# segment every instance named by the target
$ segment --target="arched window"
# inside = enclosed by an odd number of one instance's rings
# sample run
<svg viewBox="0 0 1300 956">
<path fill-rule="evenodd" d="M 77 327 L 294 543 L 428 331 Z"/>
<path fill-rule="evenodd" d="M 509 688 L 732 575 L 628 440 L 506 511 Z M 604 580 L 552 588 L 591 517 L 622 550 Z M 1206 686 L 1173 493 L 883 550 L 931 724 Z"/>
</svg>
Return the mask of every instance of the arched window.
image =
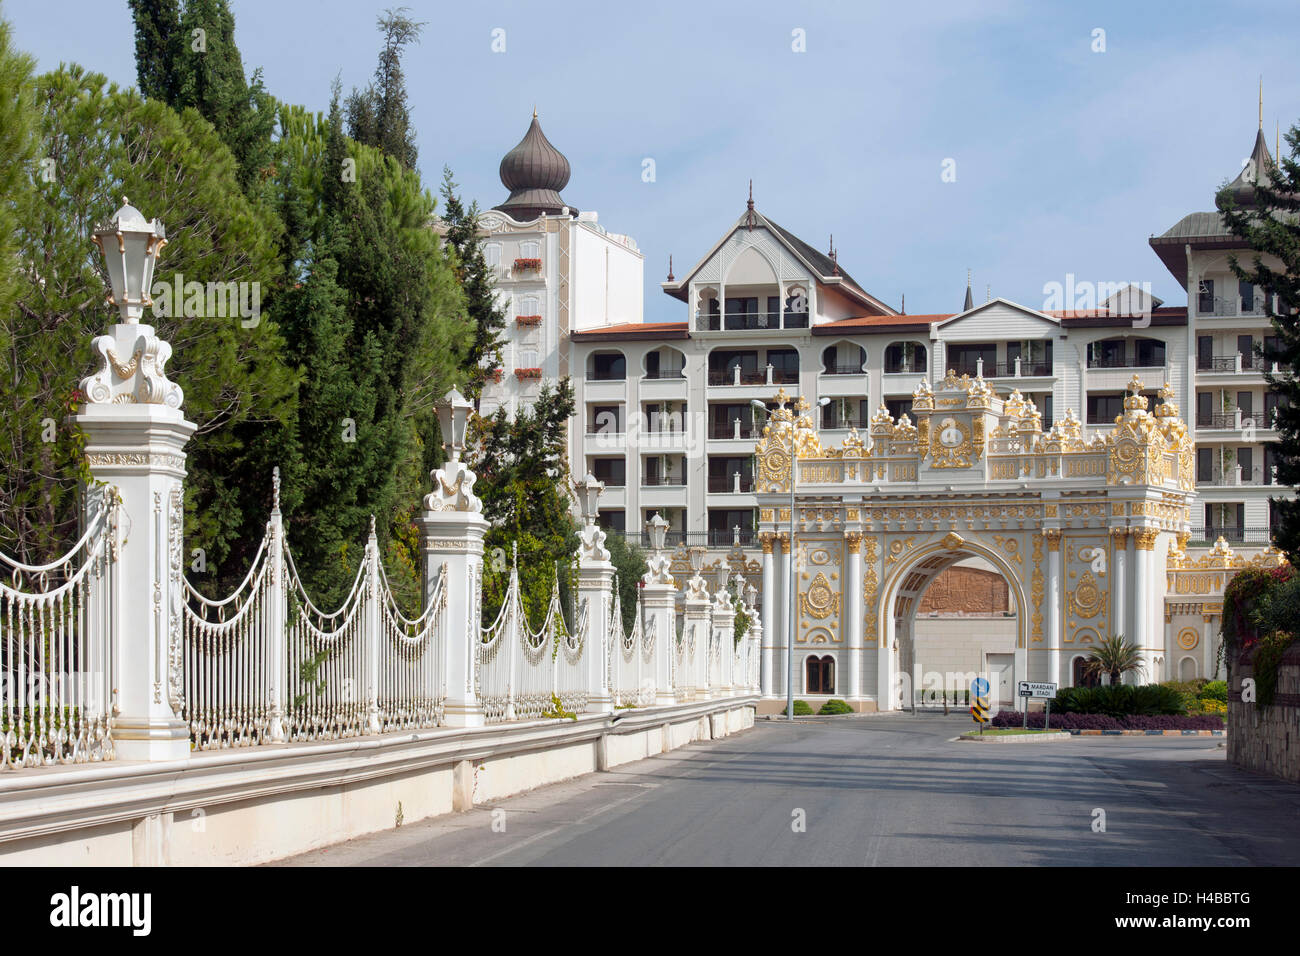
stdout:
<svg viewBox="0 0 1300 956">
<path fill-rule="evenodd" d="M 884 371 L 891 374 L 898 373 L 925 373 L 927 369 L 927 351 L 925 346 L 919 343 L 909 342 L 897 342 L 889 345 L 884 351 Z"/>
<path fill-rule="evenodd" d="M 482 248 L 486 266 L 490 268 L 496 268 L 500 262 L 502 248 L 500 243 L 493 242 L 484 244 Z"/>
<path fill-rule="evenodd" d="M 834 660 L 832 656 L 827 655 L 822 657 L 810 656 L 806 659 L 806 670 L 805 693 L 812 694 L 834 694 Z"/>
<path fill-rule="evenodd" d="M 520 258 L 529 259 L 539 258 L 540 253 L 540 247 L 538 242 L 534 241 L 526 241 L 520 243 Z"/>
</svg>

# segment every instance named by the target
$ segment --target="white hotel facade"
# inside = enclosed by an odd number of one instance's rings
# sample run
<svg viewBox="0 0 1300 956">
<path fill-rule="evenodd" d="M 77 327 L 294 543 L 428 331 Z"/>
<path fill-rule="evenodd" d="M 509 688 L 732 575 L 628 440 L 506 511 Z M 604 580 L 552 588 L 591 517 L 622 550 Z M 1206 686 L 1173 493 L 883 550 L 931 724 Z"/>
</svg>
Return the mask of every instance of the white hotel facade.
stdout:
<svg viewBox="0 0 1300 956">
<path fill-rule="evenodd" d="M 569 443 L 573 472 L 594 474 L 606 484 L 600 503 L 602 525 L 634 536 L 656 512 L 670 522 L 670 543 L 708 547 L 707 565 L 743 571 L 759 585 L 754 446 L 764 423 L 750 402 L 769 402 L 779 387 L 807 399 L 818 414 L 823 442 L 839 443 L 855 427 L 865 435 L 871 416 L 883 405 L 895 419 L 908 412 L 921 379 L 936 387 L 949 371 L 983 377 L 1003 397 L 1016 390 L 1039 409 L 1045 430 L 1070 410 L 1088 426 L 1111 426 L 1122 410 L 1126 384 L 1137 375 L 1154 409 L 1161 386 L 1168 382 L 1197 445 L 1196 492 L 1190 548 L 1206 547 L 1221 536 L 1240 551 L 1267 546 L 1271 521 L 1273 402 L 1257 352 L 1271 337 L 1262 290 L 1242 286 L 1230 272 L 1228 257 L 1245 251 L 1214 212 L 1194 212 L 1149 244 L 1187 292 L 1187 306 L 1144 300 L 1137 316 L 1117 307 L 1120 298 L 1047 308 L 995 298 L 976 304 L 968 284 L 962 309 L 944 314 L 908 315 L 871 294 L 831 253 L 820 252 L 757 210 L 752 200 L 695 264 L 662 282 L 663 291 L 681 303 L 682 319 L 672 323 L 642 322 L 642 256 L 632 239 L 604 231 L 593 213 L 578 212 L 558 196 L 569 180 L 569 163 L 545 139 L 535 118 L 524 140 L 502 161 L 501 174 L 511 198 L 484 216 L 485 244 L 509 318 L 503 378 L 483 393 L 483 412 L 529 402 L 542 380 L 571 376 L 578 405 Z M 1232 185 L 1239 202 L 1251 202 L 1251 176 L 1272 163 L 1261 132 L 1250 163 Z"/>
</svg>

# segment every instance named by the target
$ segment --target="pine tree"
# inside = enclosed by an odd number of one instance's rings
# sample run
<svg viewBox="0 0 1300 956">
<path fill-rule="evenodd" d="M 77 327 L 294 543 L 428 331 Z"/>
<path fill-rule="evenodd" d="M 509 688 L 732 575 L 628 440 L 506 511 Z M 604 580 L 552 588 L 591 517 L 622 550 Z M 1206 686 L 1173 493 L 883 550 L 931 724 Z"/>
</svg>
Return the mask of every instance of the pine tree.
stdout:
<svg viewBox="0 0 1300 956">
<path fill-rule="evenodd" d="M 38 117 L 33 96 L 32 77 L 35 60 L 13 48 L 11 28 L 7 21 L 0 20 L 0 155 L 5 159 L 0 165 L 0 323 L 7 319 L 20 282 L 23 268 L 17 254 L 16 237 L 19 224 L 27 215 L 27 208 L 33 197 L 32 180 L 35 170 Z M 0 347 L 8 354 L 14 345 L 0 326 Z M 18 373 L 15 366 L 10 374 Z"/>
<path fill-rule="evenodd" d="M 247 80 L 234 35 L 235 23 L 226 0 L 186 0 L 182 10 L 179 0 L 129 0 L 136 25 L 137 74 L 140 90 L 146 97 L 160 99 L 178 111 L 193 106 L 215 127 L 238 162 L 240 186 L 250 197 L 262 191 L 272 166 L 272 137 L 275 119 L 274 101 L 263 87 L 260 68 Z"/>
<path fill-rule="evenodd" d="M 416 22 L 406 16 L 407 7 L 385 10 L 377 22 L 384 40 L 373 82 L 363 91 L 354 89 L 347 102 L 348 131 L 351 138 L 362 144 L 375 147 L 397 160 L 407 170 L 415 169 L 418 155 L 401 62 L 403 51 L 407 45 L 418 41 L 424 23 Z"/>
<path fill-rule="evenodd" d="M 489 418 L 475 418 L 469 462 L 479 479 L 474 489 L 482 497 L 484 517 L 493 523 L 484 542 L 489 559 L 484 564 L 484 616 L 490 619 L 502 601 L 508 581 L 508 567 L 501 559 L 518 543 L 522 603 L 535 627 L 545 613 L 558 565 L 562 587 L 567 587 L 567 571 L 579 542 L 566 491 L 569 481 L 566 439 L 568 422 L 575 409 L 574 391 L 567 377 L 556 386 L 544 384 L 531 408 L 520 410 L 512 420 L 502 409 Z"/>
<path fill-rule="evenodd" d="M 483 255 L 478 234 L 479 209 L 475 201 L 467 210 L 456 191 L 459 186 L 453 181 L 451 169 L 445 166 L 441 191 L 444 201 L 443 222 L 447 228 L 443 238 L 456 252 L 458 278 L 465 293 L 468 316 L 473 325 L 473 339 L 466 357 L 467 380 L 465 394 L 477 407 L 484 384 L 493 371 L 501 368 L 501 332 L 505 326 L 505 313 L 498 305 L 491 272 Z"/>
<path fill-rule="evenodd" d="M 1270 362 L 1278 362 L 1279 374 L 1264 373 L 1270 387 L 1280 398 L 1275 426 L 1281 436 L 1276 446 L 1277 480 L 1279 487 L 1293 489 L 1300 484 L 1300 383 L 1295 374 L 1300 365 L 1300 161 L 1300 123 L 1289 130 L 1286 138 L 1292 155 L 1282 158 L 1264 175 L 1258 175 L 1252 206 L 1239 206 L 1226 186 L 1218 195 L 1217 204 L 1231 233 L 1244 240 L 1254 252 L 1248 268 L 1232 256 L 1229 263 L 1238 278 L 1267 290 L 1266 309 L 1278 340 L 1277 348 L 1266 355 Z M 1272 500 L 1278 516 L 1273 539 L 1294 564 L 1300 562 L 1300 501 L 1292 495 Z M 1272 268 L 1263 261 L 1264 256 L 1276 257 L 1280 265 Z M 1271 296 L 1276 294 L 1278 306 L 1275 312 Z"/>
<path fill-rule="evenodd" d="M 48 554 L 75 534 L 79 454 L 68 418 L 70 397 L 80 378 L 91 372 L 90 341 L 115 320 L 104 302 L 106 283 L 98 251 L 86 240 L 96 221 L 106 218 L 126 194 L 143 211 L 164 221 L 170 240 L 158 261 L 154 287 L 171 286 L 176 276 L 271 285 L 280 268 L 271 236 L 278 230 L 275 219 L 264 206 L 250 203 L 238 186 L 236 163 L 209 123 L 192 111 L 179 115 L 164 103 L 109 86 L 105 78 L 72 65 L 37 79 L 35 89 L 41 111 L 40 151 L 50 162 L 51 176 L 33 183 L 35 199 L 14 233 L 26 269 L 5 334 L 14 378 L 4 389 L 6 435 L 0 442 L 0 510 L 6 514 L 5 529 Z M 222 573 L 243 561 L 228 560 L 251 540 L 254 548 L 266 519 L 264 503 L 249 493 L 253 474 L 269 492 L 269 480 L 248 440 L 248 431 L 284 426 L 292 414 L 293 377 L 281 360 L 282 341 L 271 312 L 264 308 L 255 327 L 245 328 L 238 316 L 180 315 L 179 304 L 165 316 L 158 305 L 147 319 L 175 349 L 167 374 L 185 388 L 185 413 L 199 428 L 190 444 L 186 490 L 187 546 L 204 548 L 207 566 Z M 44 420 L 56 422 L 56 442 L 43 441 Z"/>
</svg>

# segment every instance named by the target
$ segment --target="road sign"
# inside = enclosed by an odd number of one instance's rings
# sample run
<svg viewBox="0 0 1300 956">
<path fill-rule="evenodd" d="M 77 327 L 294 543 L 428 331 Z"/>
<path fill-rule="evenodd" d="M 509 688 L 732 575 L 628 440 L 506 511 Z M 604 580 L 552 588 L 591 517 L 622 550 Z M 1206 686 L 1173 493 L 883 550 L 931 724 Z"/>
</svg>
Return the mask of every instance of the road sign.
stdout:
<svg viewBox="0 0 1300 956">
<path fill-rule="evenodd" d="M 988 714 L 989 708 L 989 700 L 987 696 L 976 696 L 972 698 L 972 704 L 970 710 L 973 720 L 980 725 L 981 733 L 984 724 L 989 722 Z"/>
<path fill-rule="evenodd" d="M 1020 681 L 1018 696 L 1022 697 L 1055 699 L 1058 686 L 1055 682 L 1045 682 Z"/>
<path fill-rule="evenodd" d="M 988 680 L 978 676 L 971 684 L 971 693 L 972 697 L 987 697 L 990 690 L 990 686 Z"/>
</svg>

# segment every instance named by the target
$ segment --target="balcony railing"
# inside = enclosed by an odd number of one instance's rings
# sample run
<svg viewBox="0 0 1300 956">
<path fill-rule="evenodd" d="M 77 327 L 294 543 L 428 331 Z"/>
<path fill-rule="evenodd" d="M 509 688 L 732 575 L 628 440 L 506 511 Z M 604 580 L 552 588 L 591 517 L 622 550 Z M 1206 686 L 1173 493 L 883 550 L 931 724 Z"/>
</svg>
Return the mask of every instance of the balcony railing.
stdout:
<svg viewBox="0 0 1300 956">
<path fill-rule="evenodd" d="M 1234 355 L 1205 357 L 1199 356 L 1197 362 L 1197 371 L 1224 373 L 1261 372 L 1269 370 L 1277 371 L 1276 363 L 1261 356 L 1238 353 Z"/>
<path fill-rule="evenodd" d="M 1151 361 L 1152 356 L 1090 356 L 1087 361 L 1087 368 L 1092 369 L 1160 368 L 1164 368 L 1167 364 L 1164 360 L 1157 362 Z"/>
<path fill-rule="evenodd" d="M 769 365 L 764 370 L 742 370 L 740 366 L 734 366 L 728 369 L 710 370 L 708 374 L 708 385 L 713 386 L 739 386 L 799 384 L 799 371 L 779 369 Z"/>
<path fill-rule="evenodd" d="M 1242 417 L 1237 410 L 1206 415 L 1198 414 L 1196 418 L 1196 424 L 1197 428 L 1216 429 L 1237 429 L 1241 428 Z"/>
<path fill-rule="evenodd" d="M 626 375 L 624 371 L 620 370 L 616 371 L 612 370 L 595 370 L 588 380 L 595 382 L 626 381 Z"/>
<path fill-rule="evenodd" d="M 928 372 L 928 363 L 924 360 L 914 360 L 907 361 L 892 362 L 886 362 L 883 370 L 885 374 L 922 374 Z"/>
<path fill-rule="evenodd" d="M 609 474 L 602 474 L 596 471 L 594 474 L 598 481 L 602 482 L 606 488 L 623 488 L 627 485 L 625 476 L 613 476 Z"/>
<path fill-rule="evenodd" d="M 870 423 L 869 417 L 861 416 L 846 416 L 837 419 L 833 419 L 829 424 L 824 419 L 822 428 L 825 430 L 846 430 L 852 428 L 864 429 L 868 428 Z"/>
<path fill-rule="evenodd" d="M 641 483 L 643 487 L 684 487 L 687 483 L 686 477 L 682 476 L 645 475 Z"/>
<path fill-rule="evenodd" d="M 1213 297 L 1197 296 L 1197 316 L 1224 317 L 1261 317 L 1265 315 L 1266 296 L 1256 294 L 1252 299 L 1246 300 L 1239 296 Z"/>
<path fill-rule="evenodd" d="M 1270 486 L 1276 484 L 1275 467 L 1254 466 L 1249 473 L 1244 472 L 1241 466 L 1235 465 L 1228 469 L 1216 471 L 1209 474 L 1201 471 L 1197 472 L 1197 484 L 1212 487 Z"/>
<path fill-rule="evenodd" d="M 678 379 L 684 379 L 686 376 L 683 368 L 661 368 L 654 371 L 646 373 L 645 378 L 651 380 Z"/>
<path fill-rule="evenodd" d="M 752 530 L 734 528 L 730 530 L 716 529 L 705 532 L 687 532 L 676 530 L 668 530 L 665 543 L 668 548 L 684 547 L 730 547 L 736 544 L 749 549 L 757 545 L 757 534 Z M 631 531 L 615 530 L 605 528 L 606 534 L 622 536 L 628 541 L 648 550 L 650 546 L 650 539 L 648 533 Z"/>
<path fill-rule="evenodd" d="M 1009 362 L 998 362 L 990 376 L 989 365 L 985 364 L 984 376 L 989 377 L 1051 377 L 1053 373 L 1053 363 L 1048 361 L 1013 360 Z"/>
<path fill-rule="evenodd" d="M 731 422 L 712 422 L 709 427 L 708 438 L 715 440 L 758 439 L 761 435 L 761 426 L 755 426 L 750 422 L 741 419 L 738 425 L 735 420 Z"/>
<path fill-rule="evenodd" d="M 823 369 L 823 374 L 828 375 L 850 375 L 865 374 L 860 362 L 859 364 L 835 365 L 825 366 Z"/>
<path fill-rule="evenodd" d="M 753 491 L 753 476 L 741 473 L 735 473 L 725 476 L 709 476 L 707 488 L 710 493 L 749 493 Z"/>
<path fill-rule="evenodd" d="M 720 314 L 704 315 L 696 315 L 696 331 L 771 331 L 785 329 L 804 329 L 808 327 L 809 317 L 807 312 L 797 313 L 764 312 L 750 313 L 729 312 Z"/>
<path fill-rule="evenodd" d="M 1230 544 L 1267 545 L 1271 540 L 1270 528 L 1263 527 L 1209 526 L 1205 527 L 1192 527 L 1191 532 L 1190 547 L 1212 545 L 1221 536 Z"/>
</svg>

